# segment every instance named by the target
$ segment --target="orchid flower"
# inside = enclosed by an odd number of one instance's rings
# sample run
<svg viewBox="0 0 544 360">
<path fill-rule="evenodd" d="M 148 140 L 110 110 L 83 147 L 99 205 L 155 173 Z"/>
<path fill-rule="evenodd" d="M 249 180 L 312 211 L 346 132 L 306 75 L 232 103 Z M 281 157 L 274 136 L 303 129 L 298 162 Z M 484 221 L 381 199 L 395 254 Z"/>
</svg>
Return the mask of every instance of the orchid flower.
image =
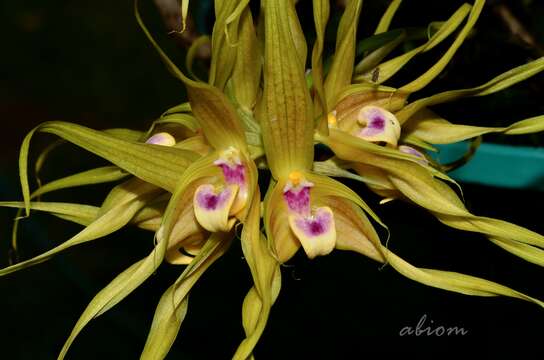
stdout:
<svg viewBox="0 0 544 360">
<path fill-rule="evenodd" d="M 381 264 L 389 265 L 401 274 L 420 283 L 450 291 L 479 296 L 510 296 L 544 306 L 544 302 L 497 283 L 464 274 L 415 267 L 383 245 L 374 224 L 388 228 L 356 192 L 332 177 L 346 177 L 362 181 L 383 198 L 382 203 L 399 198 L 424 207 L 449 227 L 482 233 L 499 246 L 528 261 L 544 266 L 544 237 L 514 224 L 471 214 L 449 184 L 458 185 L 426 153 L 435 144 L 455 142 L 493 132 L 520 134 L 544 130 L 543 117 L 524 120 L 505 128 L 489 128 L 454 125 L 430 111 L 430 106 L 465 96 L 480 96 L 499 91 L 544 70 L 544 59 L 539 59 L 498 76 L 480 87 L 444 92 L 408 103 L 409 96 L 425 87 L 442 71 L 474 27 L 485 1 L 462 5 L 448 20 L 435 27 L 427 42 L 403 54 L 383 61 L 405 39 L 402 31 L 387 31 L 401 0 L 393 0 L 377 26 L 373 40 L 381 39 L 357 64 L 357 29 L 363 1 L 349 0 L 338 27 L 335 51 L 329 63 L 325 58 L 325 33 L 330 11 L 329 0 L 313 0 L 313 13 L 317 36 L 308 62 L 308 46 L 292 0 L 262 0 L 258 27 L 254 23 L 248 1 L 226 0 L 216 3 L 213 35 L 196 40 L 187 55 L 187 73 L 182 72 L 159 46 L 145 26 L 135 5 L 137 20 L 147 38 L 175 78 L 187 88 L 189 101 L 167 110 L 146 133 L 120 129 L 97 131 L 77 125 L 59 122 L 46 123 L 33 130 L 24 141 L 21 152 L 20 173 L 24 202 L 0 202 L 4 206 L 43 211 L 86 226 L 81 232 L 63 244 L 39 256 L 0 270 L 0 276 L 46 260 L 63 249 L 107 235 L 129 224 L 155 232 L 155 246 L 149 255 L 128 268 L 97 294 L 80 317 L 58 357 L 63 359 L 75 337 L 89 321 L 112 308 L 154 273 L 162 261 L 186 266 L 179 277 L 160 298 L 141 359 L 162 359 L 168 354 L 185 317 L 190 289 L 211 264 L 228 250 L 241 226 L 239 240 L 254 282 L 242 305 L 242 323 L 245 335 L 232 358 L 250 359 L 281 289 L 280 265 L 289 261 L 301 248 L 309 259 L 330 254 L 336 249 L 358 252 Z M 30 194 L 27 170 L 30 139 L 36 131 L 55 134 L 110 161 L 114 165 L 74 175 L 46 184 Z M 131 178 L 113 188 L 100 208 L 86 205 L 32 201 L 41 194 L 63 188 L 121 180 L 131 174 Z M 409 61 L 449 38 L 465 22 L 449 49 L 426 73 L 398 89 L 382 85 Z M 212 54 L 207 83 L 198 79 L 190 64 L 197 47 L 209 42 Z M 258 170 L 270 170 L 270 182 L 263 200 L 258 183 Z M 316 160 L 315 145 L 328 147 L 334 155 L 321 162 Z M 180 2 L 183 25 L 188 12 L 188 0 Z"/>
<path fill-rule="evenodd" d="M 249 153 L 238 115 L 228 98 L 218 87 L 189 79 L 174 66 L 143 27 L 144 31 L 165 61 L 188 88 L 189 104 L 170 109 L 153 126 L 147 134 L 116 131 L 116 136 L 65 123 L 45 123 L 30 133 L 25 140 L 21 155 L 21 178 L 25 203 L 3 203 L 3 205 L 48 211 L 58 216 L 87 225 L 83 231 L 65 243 L 37 257 L 0 270 L 3 275 L 48 259 L 54 254 L 69 247 L 104 236 L 131 222 L 139 226 L 156 232 L 157 245 L 147 258 L 133 265 L 115 279 L 93 299 L 79 320 L 59 355 L 62 359 L 77 335 L 88 322 L 120 301 L 154 272 L 163 259 L 173 264 L 191 264 L 192 273 L 185 272 L 173 287 L 177 289 L 198 278 L 211 263 L 227 249 L 233 237 L 232 227 L 236 221 L 245 221 L 256 185 L 256 168 Z M 30 199 L 46 192 L 62 188 L 116 180 L 121 177 L 112 175 L 119 168 L 98 169 L 69 177 L 47 185 L 30 195 L 28 189 L 26 169 L 28 146 L 34 131 L 50 132 L 106 158 L 125 171 L 121 175 L 134 174 L 134 178 L 114 188 L 100 209 L 80 205 L 38 202 L 30 203 Z M 150 333 L 149 343 L 153 345 L 158 334 Z M 148 345 L 143 352 L 157 351 L 156 347 Z M 172 135 L 175 131 L 181 134 L 179 139 Z M 128 275 L 132 279 L 129 285 L 125 280 Z M 168 346 L 162 335 L 162 346 Z M 158 126 L 162 131 L 154 131 Z"/>
<path fill-rule="evenodd" d="M 544 130 L 544 117 L 538 116 L 518 122 L 506 128 L 487 128 L 453 124 L 433 113 L 428 107 L 433 105 L 467 96 L 480 96 L 490 94 L 512 85 L 544 70 L 544 59 L 539 59 L 500 75 L 483 85 L 469 89 L 448 91 L 407 103 L 409 95 L 422 89 L 434 79 L 445 67 L 474 26 L 483 8 L 484 1 L 475 1 L 474 5 L 464 4 L 446 21 L 442 23 L 426 43 L 406 53 L 380 63 L 381 59 L 401 42 L 402 34 L 371 53 L 354 68 L 355 48 L 354 30 L 357 22 L 347 8 L 341 22 L 352 30 L 338 33 L 337 50 L 323 89 L 331 109 L 327 108 L 327 117 L 323 117 L 321 131 L 316 138 L 330 147 L 346 168 L 354 169 L 373 191 L 384 197 L 383 203 L 395 199 L 406 199 L 429 210 L 442 222 L 454 228 L 483 233 L 494 243 L 526 260 L 544 266 L 544 238 L 534 232 L 500 220 L 480 217 L 470 213 L 453 190 L 440 180 L 454 183 L 442 170 L 441 166 L 432 166 L 424 150 L 434 149 L 432 144 L 444 144 L 460 141 L 493 132 L 501 132 L 507 134 L 521 134 Z M 448 50 L 427 72 L 411 82 L 397 89 L 381 85 L 417 55 L 431 49 L 448 37 L 466 19 L 465 23 Z M 378 36 L 386 30 L 400 2 L 393 0 L 375 32 Z M 346 58 L 352 60 L 352 66 L 334 67 L 338 63 L 345 63 Z M 353 7 L 358 2 L 349 2 Z"/>
<path fill-rule="evenodd" d="M 264 6 L 265 18 L 265 34 L 264 87 L 262 100 L 258 105 L 258 118 L 262 128 L 263 141 L 269 167 L 274 180 L 265 200 L 264 219 L 267 234 L 279 261 L 284 262 L 290 259 L 301 245 L 309 258 L 330 253 L 337 246 L 336 214 L 328 203 L 329 198 L 334 198 L 333 204 L 341 204 L 348 210 L 353 200 L 363 204 L 356 194 L 333 180 L 316 174 L 312 172 L 314 119 L 312 100 L 304 78 L 305 50 L 305 45 L 293 4 L 275 4 L 271 1 L 266 1 Z"/>
</svg>

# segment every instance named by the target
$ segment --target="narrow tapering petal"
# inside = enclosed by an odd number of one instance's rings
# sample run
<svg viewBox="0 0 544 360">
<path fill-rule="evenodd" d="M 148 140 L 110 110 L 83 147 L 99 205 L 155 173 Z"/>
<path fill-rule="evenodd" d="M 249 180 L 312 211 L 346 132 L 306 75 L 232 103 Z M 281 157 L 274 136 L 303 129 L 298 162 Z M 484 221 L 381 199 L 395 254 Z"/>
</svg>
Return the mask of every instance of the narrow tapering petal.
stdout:
<svg viewBox="0 0 544 360">
<path fill-rule="evenodd" d="M 314 121 L 310 95 L 306 85 L 305 74 L 305 59 L 301 52 L 301 42 L 304 38 L 301 32 L 294 6 L 294 2 L 290 0 L 265 0 L 264 4 L 265 18 L 265 41 L 264 82 L 263 97 L 259 104 L 257 113 L 262 129 L 262 135 L 268 163 L 273 175 L 277 179 L 286 177 L 290 171 L 310 169 L 313 158 L 313 137 Z"/>
</svg>

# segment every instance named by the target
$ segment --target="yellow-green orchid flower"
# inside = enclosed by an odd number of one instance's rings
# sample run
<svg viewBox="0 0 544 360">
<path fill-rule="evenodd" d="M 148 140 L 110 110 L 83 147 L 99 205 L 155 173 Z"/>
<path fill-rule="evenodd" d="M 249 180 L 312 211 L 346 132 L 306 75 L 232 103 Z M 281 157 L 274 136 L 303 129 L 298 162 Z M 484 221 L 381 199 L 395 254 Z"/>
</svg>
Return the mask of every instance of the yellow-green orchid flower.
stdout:
<svg viewBox="0 0 544 360">
<path fill-rule="evenodd" d="M 312 173 L 314 119 L 312 101 L 305 80 L 306 45 L 295 12 L 294 5 L 290 2 L 279 3 L 265 0 L 263 9 L 265 18 L 265 24 L 263 96 L 258 105 L 257 117 L 261 126 L 264 146 L 268 164 L 274 180 L 265 200 L 264 215 L 265 227 L 274 252 L 281 263 L 291 258 L 301 245 L 309 258 L 330 253 L 335 248 L 337 236 L 334 213 L 327 203 L 328 196 L 338 195 L 341 184 L 331 184 L 333 181 Z"/>
<path fill-rule="evenodd" d="M 217 86 L 189 79 L 172 63 L 153 40 L 145 27 L 142 28 L 150 40 L 174 75 L 186 85 L 188 92 L 191 112 L 195 117 L 208 145 L 210 143 L 210 151 L 202 160 L 202 169 L 189 178 L 189 182 L 198 184 L 192 191 L 193 200 L 191 205 L 186 205 L 193 209 L 195 219 L 202 228 L 211 233 L 218 232 L 229 232 L 237 220 L 244 221 L 257 181 L 256 167 L 251 158 L 245 138 L 245 132 L 234 107 L 226 96 L 221 90 L 224 86 L 220 81 L 214 78 L 215 74 L 222 79 L 232 69 L 232 63 L 224 63 L 224 59 L 218 54 L 212 57 L 212 74 L 210 74 L 210 84 L 216 82 Z M 213 48 L 219 47 L 224 39 L 220 36 L 212 39 Z M 218 20 L 215 33 L 219 31 L 220 25 Z M 204 242 L 191 243 L 193 247 Z"/>
<path fill-rule="evenodd" d="M 459 228 L 472 229 L 489 234 L 495 242 L 508 238 L 524 239 L 530 244 L 541 244 L 541 236 L 516 226 L 496 220 L 476 217 L 469 213 L 448 186 L 433 177 L 449 180 L 447 176 L 430 167 L 424 155 L 411 147 L 399 144 L 402 132 L 397 113 L 405 105 L 407 94 L 390 91 L 381 93 L 372 86 L 360 87 L 330 112 L 326 104 L 333 103 L 337 93 L 347 87 L 349 92 L 353 64 L 346 66 L 346 61 L 354 59 L 356 26 L 361 1 L 349 1 L 339 26 L 336 52 L 328 74 L 322 82 L 320 73 L 319 29 L 312 61 L 315 90 L 313 100 L 304 82 L 305 45 L 292 4 L 266 1 L 263 8 L 265 19 L 265 41 L 263 97 L 257 107 L 268 164 L 274 179 L 265 199 L 264 222 L 272 250 L 280 263 L 289 260 L 302 245 L 309 258 L 330 253 L 334 248 L 359 252 L 377 261 L 389 264 L 402 274 L 424 284 L 462 293 L 483 296 L 498 294 L 524 299 L 542 305 L 540 301 L 495 283 L 466 275 L 414 267 L 382 245 L 372 225 L 361 209 L 365 210 L 379 223 L 385 226 L 361 199 L 341 184 L 313 172 L 309 164 L 313 152 L 308 133 L 317 118 L 316 139 L 329 147 L 341 159 L 348 160 L 352 167 L 366 166 L 382 191 L 390 198 L 400 193 L 417 203 L 431 209 L 443 222 Z M 315 14 L 328 14 L 324 2 L 315 1 L 314 6 Z M 481 10 L 482 2 L 477 2 L 470 18 L 470 27 Z M 534 248 L 520 250 L 517 246 L 515 253 L 526 250 L 530 259 L 539 257 Z M 314 21 L 324 31 L 326 21 Z M 471 10 L 467 4 L 463 11 Z"/>
<path fill-rule="evenodd" d="M 174 285 L 175 289 L 195 281 L 211 263 L 227 249 L 233 237 L 232 228 L 236 220 L 245 221 L 257 182 L 257 171 L 249 152 L 238 116 L 225 94 L 215 86 L 187 79 L 156 46 L 165 61 L 188 88 L 190 104 L 169 110 L 153 125 L 162 128 L 158 132 L 151 128 L 147 135 L 140 133 L 129 139 L 95 131 L 77 125 L 54 122 L 43 124 L 29 135 L 23 144 L 21 156 L 21 177 L 25 203 L 2 203 L 4 205 L 44 210 L 87 226 L 82 232 L 58 247 L 35 258 L 1 270 L 3 275 L 45 260 L 54 254 L 71 246 L 104 236 L 131 222 L 139 226 L 156 232 L 157 245 L 148 257 L 134 264 L 116 278 L 94 298 L 80 318 L 58 357 L 63 358 L 74 339 L 87 323 L 119 302 L 155 271 L 163 259 L 174 264 L 191 264 L 191 273 L 186 271 Z M 26 171 L 28 144 L 32 135 L 36 130 L 56 134 L 105 158 L 137 177 L 114 189 L 100 209 L 72 204 L 44 203 L 30 203 Z M 97 172 L 73 175 L 70 179 L 60 179 L 61 185 L 49 184 L 49 189 L 39 189 L 38 194 L 59 188 L 116 180 L 110 174 L 100 174 L 101 179 L 87 180 Z M 148 341 L 152 345 L 157 337 L 163 338 L 162 347 L 170 348 L 159 328 L 158 332 L 151 332 Z M 149 344 L 143 352 L 157 351 L 156 347 Z M 183 135 L 178 140 L 170 130 L 175 130 Z M 144 28 L 152 43 L 157 45 Z M 172 194 L 165 194 L 164 189 Z M 180 300 L 186 299 L 187 293 Z"/>
<path fill-rule="evenodd" d="M 334 66 L 340 56 L 354 59 L 355 49 L 355 40 L 351 32 L 338 33 L 337 50 L 330 71 L 325 80 L 324 94 L 332 108 L 321 121 L 329 124 L 316 138 L 330 147 L 337 156 L 344 161 L 344 168 L 352 168 L 367 181 L 368 187 L 384 197 L 384 202 L 397 198 L 407 199 L 430 210 L 442 222 L 452 227 L 484 233 L 496 244 L 526 260 L 540 265 L 544 265 L 544 238 L 530 231 L 502 221 L 475 216 L 466 209 L 454 191 L 439 180 L 453 181 L 442 172 L 440 167 L 434 168 L 425 155 L 425 149 L 432 149 L 432 145 L 456 142 L 492 132 L 501 132 L 507 134 L 521 134 L 544 130 L 544 118 L 539 116 L 518 122 L 506 128 L 487 128 L 452 124 L 430 111 L 429 106 L 467 96 L 481 96 L 501 90 L 544 70 L 544 59 L 539 59 L 503 74 L 476 88 L 449 91 L 408 103 L 408 95 L 423 88 L 441 72 L 474 26 L 483 8 L 484 1 L 475 1 L 474 5 L 464 4 L 432 35 L 426 43 L 408 52 L 381 63 L 371 56 L 368 62 L 363 60 L 353 71 L 351 67 L 341 68 Z M 397 89 L 381 85 L 419 53 L 430 50 L 447 37 L 467 19 L 450 47 L 438 62 L 425 73 L 411 82 Z M 381 22 L 377 33 L 385 31 L 399 3 L 393 1 Z M 377 51 L 387 52 L 394 48 L 386 44 Z M 352 17 L 346 10 L 343 20 L 347 24 Z M 352 21 L 350 25 L 354 28 L 357 23 Z M 392 43 L 398 45 L 396 38 Z"/>
</svg>

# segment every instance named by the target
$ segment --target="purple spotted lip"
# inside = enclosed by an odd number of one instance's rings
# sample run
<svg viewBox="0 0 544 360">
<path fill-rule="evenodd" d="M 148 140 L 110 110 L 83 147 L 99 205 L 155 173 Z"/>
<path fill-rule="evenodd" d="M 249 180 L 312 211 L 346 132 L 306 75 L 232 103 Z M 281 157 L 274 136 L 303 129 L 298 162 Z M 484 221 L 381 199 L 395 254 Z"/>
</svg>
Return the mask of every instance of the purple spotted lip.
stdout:
<svg viewBox="0 0 544 360">
<path fill-rule="evenodd" d="M 241 187 L 245 184 L 246 177 L 245 174 L 245 169 L 244 165 L 240 164 L 236 164 L 233 166 L 223 163 L 217 165 L 222 169 L 225 180 L 228 184 L 235 184 Z"/>
<path fill-rule="evenodd" d="M 370 120 L 366 127 L 360 133 L 365 136 L 374 136 L 384 132 L 385 127 L 386 123 L 386 119 L 377 111 L 372 111 L 369 115 Z"/>
<path fill-rule="evenodd" d="M 295 223 L 297 227 L 303 231 L 306 236 L 310 237 L 314 237 L 319 236 L 327 232 L 330 228 L 332 220 L 332 215 L 328 212 L 323 209 L 318 209 L 314 217 L 301 218 L 297 219 Z"/>
<path fill-rule="evenodd" d="M 286 202 L 288 206 L 289 210 L 293 211 L 302 215 L 306 215 L 310 213 L 310 187 L 307 186 L 297 191 L 292 189 L 285 191 L 283 195 Z"/>
<path fill-rule="evenodd" d="M 231 194 L 231 190 L 229 189 L 222 190 L 219 194 L 215 194 L 212 189 L 207 189 L 202 191 L 197 194 L 197 201 L 200 207 L 205 209 L 211 211 L 215 210 L 224 206 Z"/>
</svg>

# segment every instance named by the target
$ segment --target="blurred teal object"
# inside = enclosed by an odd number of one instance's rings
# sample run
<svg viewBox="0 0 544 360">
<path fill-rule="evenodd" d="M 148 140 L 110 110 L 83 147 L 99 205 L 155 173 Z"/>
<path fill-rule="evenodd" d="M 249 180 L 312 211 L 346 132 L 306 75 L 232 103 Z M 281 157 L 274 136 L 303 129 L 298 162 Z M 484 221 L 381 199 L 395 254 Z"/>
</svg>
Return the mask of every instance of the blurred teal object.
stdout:
<svg viewBox="0 0 544 360">
<path fill-rule="evenodd" d="M 534 189 L 544 191 L 544 148 L 505 145 L 488 143 L 482 143 L 471 160 L 461 167 L 449 173 L 453 179 L 463 182 L 506 188 Z M 439 152 L 431 155 L 434 158 L 442 163 L 448 163 L 459 159 L 466 153 L 470 145 L 469 141 L 445 145 L 438 145 Z"/>
</svg>

